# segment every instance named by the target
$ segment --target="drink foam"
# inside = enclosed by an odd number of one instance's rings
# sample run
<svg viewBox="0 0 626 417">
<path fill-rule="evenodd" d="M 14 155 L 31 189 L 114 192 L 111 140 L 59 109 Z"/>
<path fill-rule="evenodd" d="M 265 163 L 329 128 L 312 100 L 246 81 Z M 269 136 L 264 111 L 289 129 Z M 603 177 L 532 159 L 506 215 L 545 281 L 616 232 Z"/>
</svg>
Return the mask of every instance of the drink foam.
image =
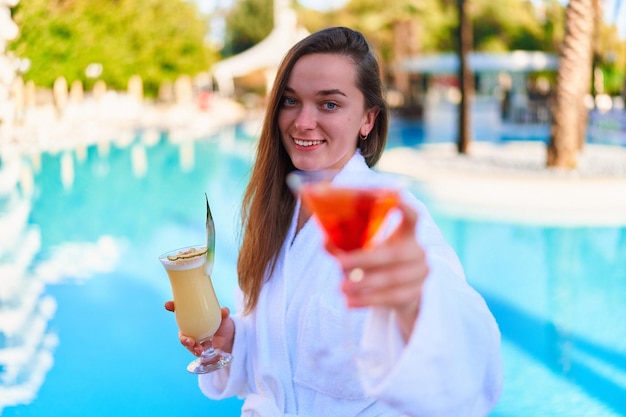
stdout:
<svg viewBox="0 0 626 417">
<path fill-rule="evenodd" d="M 186 270 L 196 268 L 205 263 L 207 250 L 206 247 L 199 246 L 201 247 L 193 247 L 185 248 L 175 251 L 170 252 L 161 256 L 160 260 L 164 267 L 169 270 Z"/>
</svg>

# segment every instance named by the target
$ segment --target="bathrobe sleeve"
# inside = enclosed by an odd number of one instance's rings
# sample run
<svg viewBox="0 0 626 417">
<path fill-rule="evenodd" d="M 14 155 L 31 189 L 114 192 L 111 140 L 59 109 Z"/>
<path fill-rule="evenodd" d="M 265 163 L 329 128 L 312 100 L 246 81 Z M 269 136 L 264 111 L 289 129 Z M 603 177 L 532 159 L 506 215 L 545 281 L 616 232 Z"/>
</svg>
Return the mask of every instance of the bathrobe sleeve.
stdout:
<svg viewBox="0 0 626 417">
<path fill-rule="evenodd" d="M 251 316 L 231 315 L 235 325 L 235 332 L 232 355 L 233 359 L 228 367 L 219 370 L 208 374 L 199 375 L 199 386 L 202 392 L 208 397 L 215 400 L 223 399 L 235 396 L 243 397 L 249 393 L 248 380 L 248 362 L 247 357 L 249 344 L 248 339 Z"/>
<path fill-rule="evenodd" d="M 387 309 L 372 309 L 368 317 L 362 344 L 364 354 L 359 362 L 362 383 L 366 392 L 409 416 L 426 416 L 431 417 L 458 416 L 473 417 L 486 416 L 495 405 L 501 393 L 502 379 L 502 367 L 500 349 L 500 334 L 496 322 L 481 296 L 467 284 L 461 264 L 453 249 L 447 244 L 424 206 L 413 198 L 411 202 L 419 213 L 418 238 L 426 251 L 430 272 L 424 284 L 419 315 L 409 341 L 405 345 L 393 312 Z"/>
</svg>

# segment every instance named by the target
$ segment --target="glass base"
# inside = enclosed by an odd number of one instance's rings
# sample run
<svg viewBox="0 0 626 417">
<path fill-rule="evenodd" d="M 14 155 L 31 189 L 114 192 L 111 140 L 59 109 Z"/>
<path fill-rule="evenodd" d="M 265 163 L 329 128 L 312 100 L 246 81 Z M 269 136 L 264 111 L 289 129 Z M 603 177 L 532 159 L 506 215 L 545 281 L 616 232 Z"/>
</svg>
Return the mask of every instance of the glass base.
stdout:
<svg viewBox="0 0 626 417">
<path fill-rule="evenodd" d="M 223 368 L 229 365 L 233 358 L 233 356 L 229 354 L 222 352 L 214 351 L 211 355 L 207 356 L 201 356 L 197 359 L 190 363 L 187 367 L 188 372 L 195 374 L 204 374 L 212 372 Z"/>
</svg>

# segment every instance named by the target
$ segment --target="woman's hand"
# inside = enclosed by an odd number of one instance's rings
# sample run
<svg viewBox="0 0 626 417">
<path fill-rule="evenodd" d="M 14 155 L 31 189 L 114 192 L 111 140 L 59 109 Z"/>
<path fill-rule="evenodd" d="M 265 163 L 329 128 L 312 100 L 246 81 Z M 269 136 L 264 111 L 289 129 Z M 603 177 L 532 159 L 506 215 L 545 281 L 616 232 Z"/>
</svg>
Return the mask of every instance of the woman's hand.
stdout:
<svg viewBox="0 0 626 417">
<path fill-rule="evenodd" d="M 215 348 L 227 353 L 231 353 L 234 339 L 235 326 L 233 321 L 230 317 L 230 310 L 226 307 L 221 307 L 222 320 L 220 325 L 213 337 L 213 344 Z M 178 336 L 182 345 L 187 348 L 190 352 L 196 356 L 200 356 L 203 350 L 202 345 L 197 341 L 191 337 L 185 336 L 180 330 Z M 175 308 L 174 302 L 170 300 L 165 302 L 164 306 L 167 311 L 174 312 Z"/>
<path fill-rule="evenodd" d="M 373 248 L 348 252 L 339 251 L 328 242 L 327 250 L 336 257 L 342 268 L 346 277 L 341 286 L 350 307 L 361 307 L 376 306 L 389 308 L 395 310 L 403 338 L 407 341 L 410 336 L 419 312 L 423 284 L 429 273 L 425 252 L 416 239 L 417 212 L 404 202 L 400 202 L 399 208 L 402 214 L 402 221 L 390 236 Z"/>
</svg>

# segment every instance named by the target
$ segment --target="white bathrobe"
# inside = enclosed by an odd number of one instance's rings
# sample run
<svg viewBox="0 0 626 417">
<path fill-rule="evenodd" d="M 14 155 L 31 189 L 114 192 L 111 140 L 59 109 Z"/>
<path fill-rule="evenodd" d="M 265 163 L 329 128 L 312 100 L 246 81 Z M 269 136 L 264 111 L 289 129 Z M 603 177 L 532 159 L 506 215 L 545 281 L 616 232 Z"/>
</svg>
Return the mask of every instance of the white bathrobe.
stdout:
<svg viewBox="0 0 626 417">
<path fill-rule="evenodd" d="M 499 398 L 502 382 L 499 330 L 483 299 L 467 284 L 458 257 L 445 241 L 425 207 L 407 191 L 402 196 L 420 213 L 417 228 L 418 239 L 426 251 L 430 272 L 423 289 L 420 313 L 409 341 L 405 345 L 392 312 L 386 309 L 347 309 L 339 289 L 342 275 L 337 263 L 323 248 L 324 236 L 313 218 L 295 235 L 297 215 L 293 217 L 290 229 L 279 256 L 275 272 L 263 286 L 256 310 L 248 316 L 232 315 L 236 328 L 232 362 L 229 368 L 199 377 L 200 389 L 211 399 L 221 399 L 234 396 L 246 397 L 241 415 L 247 417 L 309 416 L 313 417 L 376 416 L 470 417 L 487 415 Z M 358 151 L 334 180 L 347 183 L 347 173 L 357 173 L 360 183 L 384 182 L 388 180 L 368 168 Z M 400 218 L 397 212 L 387 228 L 388 232 Z"/>
</svg>

